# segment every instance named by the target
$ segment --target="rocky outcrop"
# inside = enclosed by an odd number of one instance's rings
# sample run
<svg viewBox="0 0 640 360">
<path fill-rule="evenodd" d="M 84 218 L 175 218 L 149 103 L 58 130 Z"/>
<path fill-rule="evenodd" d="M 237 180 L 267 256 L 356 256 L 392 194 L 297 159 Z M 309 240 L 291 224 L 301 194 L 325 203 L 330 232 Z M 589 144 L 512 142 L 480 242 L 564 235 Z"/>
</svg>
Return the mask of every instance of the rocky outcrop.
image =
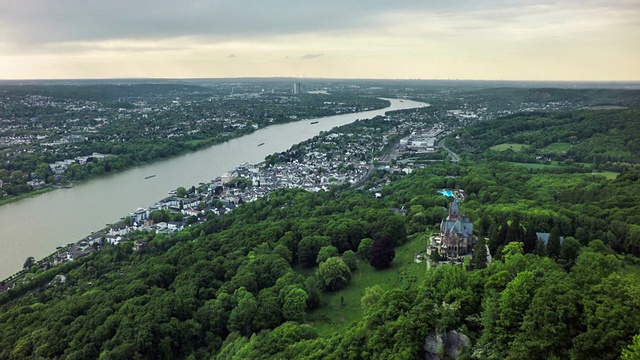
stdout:
<svg viewBox="0 0 640 360">
<path fill-rule="evenodd" d="M 423 348 L 425 352 L 424 360 L 435 360 L 452 359 L 457 360 L 464 349 L 468 348 L 471 344 L 469 337 L 455 330 L 452 330 L 444 333 L 432 335 L 425 338 Z"/>
</svg>

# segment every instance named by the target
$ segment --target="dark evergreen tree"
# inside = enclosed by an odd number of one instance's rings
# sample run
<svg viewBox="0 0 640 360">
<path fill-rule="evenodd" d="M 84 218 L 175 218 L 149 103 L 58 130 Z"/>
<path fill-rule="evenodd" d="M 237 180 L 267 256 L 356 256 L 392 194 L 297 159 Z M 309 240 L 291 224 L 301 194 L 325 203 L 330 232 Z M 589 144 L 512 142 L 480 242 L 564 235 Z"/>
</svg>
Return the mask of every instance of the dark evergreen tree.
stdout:
<svg viewBox="0 0 640 360">
<path fill-rule="evenodd" d="M 504 244 L 512 242 L 523 242 L 524 240 L 523 232 L 521 228 L 520 224 L 518 220 L 514 220 L 507 228 L 505 236 L 505 242 Z"/>
<path fill-rule="evenodd" d="M 477 240 L 473 250 L 472 263 L 474 269 L 481 269 L 486 268 L 487 264 L 486 245 L 486 241 L 483 237 L 479 237 Z"/>
<path fill-rule="evenodd" d="M 328 237 L 324 236 L 313 235 L 311 236 L 305 237 L 299 242 L 298 247 L 298 254 L 299 260 L 304 266 L 311 267 L 316 265 L 317 256 L 319 252 L 322 247 L 330 245 L 330 241 Z"/>
<path fill-rule="evenodd" d="M 500 226 L 497 237 L 498 245 L 505 245 L 507 242 L 507 234 L 509 226 L 506 220 Z"/>
<path fill-rule="evenodd" d="M 498 227 L 495 223 L 491 225 L 489 234 L 490 236 L 489 246 L 491 254 L 495 256 L 497 254 L 497 250 L 500 246 L 504 244 L 506 240 L 507 234 L 508 225 L 506 221 Z"/>
<path fill-rule="evenodd" d="M 562 243 L 559 257 L 564 263 L 567 270 L 569 270 L 574 264 L 581 251 L 581 246 L 578 240 L 572 237 L 565 237 Z"/>
<path fill-rule="evenodd" d="M 490 233 L 491 227 L 493 223 L 493 222 L 490 217 L 486 216 L 483 216 L 480 220 L 476 229 L 479 237 L 486 237 L 491 234 Z"/>
<path fill-rule="evenodd" d="M 540 239 L 539 238 L 536 242 L 536 246 L 534 252 L 534 254 L 541 257 L 545 257 L 547 254 L 546 247 L 544 241 Z"/>
<path fill-rule="evenodd" d="M 488 243 L 490 251 L 491 254 L 495 254 L 495 250 L 497 249 L 498 245 L 497 243 L 498 239 L 498 226 L 496 223 L 492 223 L 489 228 L 488 232 L 488 236 L 489 240 Z"/>
<path fill-rule="evenodd" d="M 320 306 L 320 292 L 319 285 L 316 278 L 314 276 L 310 276 L 305 280 L 303 288 L 308 295 L 307 302 L 307 309 L 311 310 L 316 308 Z"/>
<path fill-rule="evenodd" d="M 385 269 L 390 267 L 391 263 L 395 256 L 395 252 L 393 246 L 393 242 L 390 237 L 383 236 L 375 241 L 370 254 L 370 262 L 373 267 L 377 269 Z"/>
<path fill-rule="evenodd" d="M 534 227 L 533 224 L 528 224 L 526 232 L 524 238 L 524 252 L 525 254 L 529 253 L 533 253 L 536 249 L 537 240 L 538 240 L 536 232 Z"/>
<path fill-rule="evenodd" d="M 557 260 L 560 254 L 561 249 L 561 245 L 559 231 L 557 227 L 554 227 L 551 231 L 547 244 L 546 248 L 548 256 L 552 258 Z"/>
</svg>

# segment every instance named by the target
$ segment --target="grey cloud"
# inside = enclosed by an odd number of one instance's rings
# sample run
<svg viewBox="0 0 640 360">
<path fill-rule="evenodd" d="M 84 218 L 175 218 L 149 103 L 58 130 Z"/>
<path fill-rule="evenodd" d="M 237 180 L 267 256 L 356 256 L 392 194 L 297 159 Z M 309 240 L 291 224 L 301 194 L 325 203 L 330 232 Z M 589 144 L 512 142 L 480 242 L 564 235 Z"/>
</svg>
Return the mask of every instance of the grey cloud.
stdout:
<svg viewBox="0 0 640 360">
<path fill-rule="evenodd" d="M 21 47 L 30 46 L 38 48 L 48 44 L 70 43 L 117 39 L 142 39 L 149 40 L 186 37 L 202 38 L 208 41 L 213 41 L 323 32 L 336 33 L 350 29 L 375 28 L 381 24 L 387 14 L 435 14 L 449 16 L 463 16 L 467 13 L 506 9 L 516 11 L 524 5 L 557 5 L 558 1 L 546 0 L 523 0 L 519 1 L 497 0 L 482 2 L 467 0 L 458 1 L 438 0 L 403 0 L 395 2 L 386 0 L 348 1 L 329 0 L 318 2 L 291 0 L 274 0 L 270 1 L 238 0 L 231 1 L 219 0 L 109 0 L 58 1 L 44 0 L 0 1 L 0 43 L 7 43 Z M 577 4 L 581 6 L 626 9 L 639 9 L 638 1 L 632 0 L 569 0 L 561 4 Z M 511 21 L 495 17 L 492 21 Z"/>
<path fill-rule="evenodd" d="M 234 58 L 237 56 L 235 54 L 231 54 L 226 57 L 230 58 Z"/>
<path fill-rule="evenodd" d="M 376 26 L 380 18 L 389 13 L 411 13 L 430 12 L 453 13 L 490 6 L 485 3 L 478 5 L 475 1 L 463 0 L 455 3 L 445 0 L 405 0 L 394 2 L 386 0 L 362 0 L 358 1 L 330 0 L 315 2 L 292 0 L 257 1 L 253 0 L 186 0 L 109 0 L 58 1 L 44 0 L 0 1 L 0 34 L 7 32 L 4 40 L 37 45 L 45 43 L 78 42 L 111 39 L 152 39 L 175 38 L 188 36 L 203 37 L 214 40 L 221 39 L 310 33 L 315 32 L 329 32 Z"/>
<path fill-rule="evenodd" d="M 142 0 L 138 1 L 118 0 L 53 1 L 47 0 L 4 1 L 0 5 L 0 33 L 7 32 L 7 40 L 33 44 L 86 41 L 112 39 L 148 39 L 173 38 L 187 36 L 205 36 L 211 38 L 235 38 L 276 35 L 338 30 L 366 25 L 378 14 L 389 10 L 388 2 L 376 0 L 363 4 L 331 0 L 316 4 L 291 0 L 278 0 L 263 2 L 246 0 L 226 1 L 210 1 Z M 421 3 L 416 0 L 409 1 L 407 5 Z"/>
<path fill-rule="evenodd" d="M 320 57 L 324 55 L 323 53 L 309 53 L 311 54 L 306 54 L 300 57 L 303 59 L 311 59 Z"/>
</svg>

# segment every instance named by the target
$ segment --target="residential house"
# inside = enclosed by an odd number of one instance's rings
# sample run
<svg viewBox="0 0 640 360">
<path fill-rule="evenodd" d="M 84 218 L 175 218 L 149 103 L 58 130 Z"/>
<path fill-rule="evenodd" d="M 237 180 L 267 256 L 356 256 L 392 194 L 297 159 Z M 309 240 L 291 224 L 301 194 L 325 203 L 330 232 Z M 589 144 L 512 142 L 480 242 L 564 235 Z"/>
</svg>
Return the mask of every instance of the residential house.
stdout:
<svg viewBox="0 0 640 360">
<path fill-rule="evenodd" d="M 137 240 L 134 245 L 134 247 L 133 249 L 137 251 L 141 250 L 147 247 L 148 246 L 148 242 L 141 240 Z"/>
<path fill-rule="evenodd" d="M 130 233 L 131 229 L 130 227 L 124 224 L 118 224 L 109 229 L 109 235 L 114 236 L 124 236 Z"/>
</svg>

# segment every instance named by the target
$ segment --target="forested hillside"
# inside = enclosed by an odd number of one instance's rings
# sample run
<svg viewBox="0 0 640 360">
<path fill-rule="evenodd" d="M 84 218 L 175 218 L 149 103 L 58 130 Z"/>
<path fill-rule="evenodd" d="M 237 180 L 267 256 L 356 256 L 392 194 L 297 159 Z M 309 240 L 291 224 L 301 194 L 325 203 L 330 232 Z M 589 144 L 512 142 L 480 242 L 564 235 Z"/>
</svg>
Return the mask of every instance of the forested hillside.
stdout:
<svg viewBox="0 0 640 360">
<path fill-rule="evenodd" d="M 513 115 L 490 121 L 483 122 L 460 131 L 458 141 L 452 138 L 446 143 L 461 151 L 469 151 L 474 154 L 481 154 L 485 159 L 537 163 L 548 163 L 552 161 L 567 161 L 594 164 L 595 168 L 617 170 L 632 168 L 639 162 L 640 146 L 636 140 L 637 136 L 640 132 L 640 109 L 627 109 L 625 110 L 585 110 L 572 113 L 537 113 Z"/>
<path fill-rule="evenodd" d="M 132 358 L 136 356 L 173 358 L 193 354 L 206 358 L 219 350 L 223 340 L 232 332 L 247 336 L 261 330 L 275 328 L 287 320 L 297 320 L 300 315 L 287 312 L 289 295 L 299 290 L 305 295 L 296 300 L 302 312 L 319 306 L 319 292 L 325 287 L 312 276 L 307 278 L 292 270 L 292 265 L 314 266 L 321 247 L 333 245 L 337 251 L 357 250 L 361 239 L 390 237 L 399 245 L 406 240 L 404 220 L 367 195 L 342 196 L 329 192 L 316 194 L 300 191 L 287 191 L 241 207 L 230 216 L 215 219 L 170 238 L 165 235 L 141 234 L 140 238 L 150 241 L 147 250 L 132 251 L 132 243 L 111 247 L 76 262 L 28 278 L 28 283 L 0 295 L 3 305 L 0 316 L 0 358 L 44 357 L 95 358 L 101 354 L 109 358 Z M 64 283 L 52 277 L 58 273 L 64 273 Z M 35 286 L 46 284 L 40 291 L 27 291 Z"/>
<path fill-rule="evenodd" d="M 424 342 L 452 330 L 468 343 L 458 355 L 464 359 L 634 359 L 640 356 L 640 246 L 640 170 L 626 169 L 613 177 L 558 164 L 541 169 L 465 156 L 459 164 L 441 163 L 416 171 L 382 188 L 380 200 L 367 191 L 342 189 L 312 193 L 299 190 L 281 190 L 174 235 L 140 232 L 121 245 L 108 247 L 65 265 L 27 275 L 23 283 L 0 295 L 0 358 L 130 359 L 134 358 L 249 359 L 413 359 L 425 357 Z M 479 243 L 468 266 L 443 264 L 408 275 L 407 265 L 393 260 L 397 250 L 409 244 L 426 249 L 450 199 L 436 192 L 441 188 L 463 189 L 466 195 L 461 209 L 473 220 Z M 542 133 L 544 128 L 573 127 L 578 144 L 597 136 L 626 139 L 635 131 L 637 111 L 579 113 L 568 117 L 536 114 L 496 121 L 495 141 L 514 141 L 520 130 L 506 131 L 513 122 Z M 369 277 L 369 283 L 390 274 L 402 279 L 391 286 L 372 285 L 360 293 L 361 313 L 354 321 L 332 323 L 329 330 L 317 322 L 335 295 L 350 298 L 355 278 Z M 460 144 L 481 152 L 497 144 L 483 134 L 491 129 L 482 124 L 464 130 Z M 494 260 L 489 264 L 481 261 L 485 240 Z M 132 244 L 137 240 L 146 240 L 149 246 L 136 252 Z M 625 128 L 619 132 L 602 130 L 607 113 L 611 115 L 607 129 Z M 550 233 L 546 244 L 535 236 L 537 231 Z M 436 347 L 436 353 L 450 357 L 449 349 Z"/>
<path fill-rule="evenodd" d="M 636 107 L 640 106 L 640 98 L 637 90 L 604 88 L 600 89 L 586 89 L 552 88 L 535 88 L 495 87 L 497 88 L 483 89 L 475 91 L 478 96 L 489 99 L 494 98 L 501 98 L 516 103 L 533 103 L 570 102 L 587 106 L 611 106 L 611 105 Z"/>
</svg>

